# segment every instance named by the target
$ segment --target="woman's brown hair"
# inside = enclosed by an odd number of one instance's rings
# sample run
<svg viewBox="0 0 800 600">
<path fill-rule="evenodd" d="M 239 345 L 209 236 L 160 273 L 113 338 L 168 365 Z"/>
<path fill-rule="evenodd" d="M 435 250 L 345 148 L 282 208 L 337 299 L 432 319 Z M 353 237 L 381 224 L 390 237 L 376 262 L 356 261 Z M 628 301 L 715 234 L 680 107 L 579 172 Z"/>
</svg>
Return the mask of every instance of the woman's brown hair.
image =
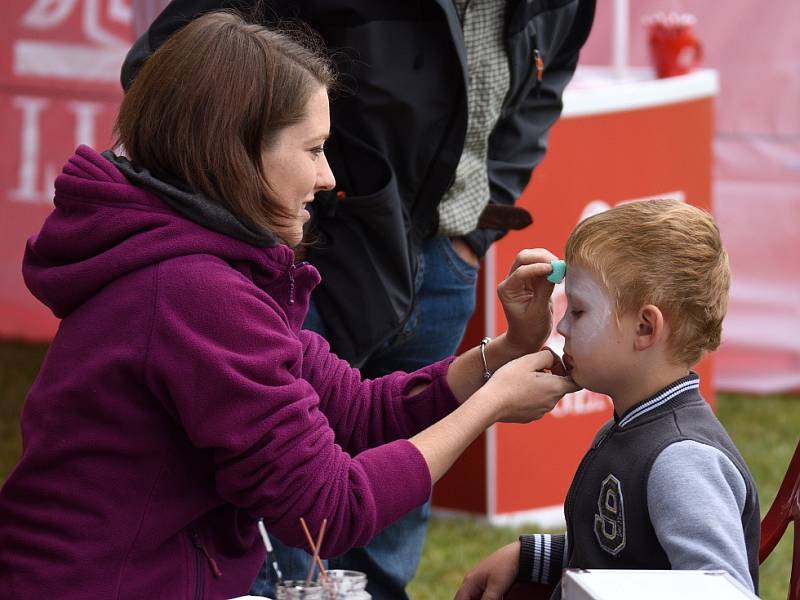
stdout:
<svg viewBox="0 0 800 600">
<path fill-rule="evenodd" d="M 237 13 L 223 11 L 206 14 L 190 22 L 167 40 L 145 63 L 123 99 L 115 126 L 116 146 L 121 145 L 132 162 L 151 171 L 176 177 L 212 201 L 225 207 L 244 222 L 271 231 L 286 215 L 267 198 L 269 184 L 261 162 L 261 151 L 273 143 L 281 130 L 303 119 L 308 100 L 320 86 L 330 89 L 335 78 L 330 62 L 319 50 L 321 42 L 310 34 L 285 33 L 249 23 Z"/>
</svg>

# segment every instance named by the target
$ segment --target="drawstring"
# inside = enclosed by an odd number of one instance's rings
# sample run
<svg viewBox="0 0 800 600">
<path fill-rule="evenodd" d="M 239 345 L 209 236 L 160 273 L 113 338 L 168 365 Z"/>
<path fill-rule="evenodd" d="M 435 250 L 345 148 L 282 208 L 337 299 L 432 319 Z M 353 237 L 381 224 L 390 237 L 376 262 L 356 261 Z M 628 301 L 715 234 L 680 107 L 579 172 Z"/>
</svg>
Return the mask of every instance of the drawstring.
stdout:
<svg viewBox="0 0 800 600">
<path fill-rule="evenodd" d="M 203 554 L 206 558 L 215 577 L 220 577 L 222 573 L 213 557 L 211 557 L 207 550 L 200 540 L 199 536 L 196 532 L 191 535 L 194 544 Z"/>
</svg>

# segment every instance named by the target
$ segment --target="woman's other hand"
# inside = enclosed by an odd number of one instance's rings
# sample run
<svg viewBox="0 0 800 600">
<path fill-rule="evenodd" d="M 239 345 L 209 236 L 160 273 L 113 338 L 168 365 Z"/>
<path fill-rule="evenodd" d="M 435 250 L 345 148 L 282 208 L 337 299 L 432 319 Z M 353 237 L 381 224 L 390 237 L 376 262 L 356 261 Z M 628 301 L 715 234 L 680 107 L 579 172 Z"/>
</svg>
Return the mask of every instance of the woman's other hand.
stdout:
<svg viewBox="0 0 800 600">
<path fill-rule="evenodd" d="M 539 419 L 552 409 L 565 394 L 577 391 L 579 388 L 571 379 L 543 371 L 563 372 L 559 359 L 552 351 L 546 349 L 536 353 L 525 355 L 509 362 L 496 371 L 480 390 L 476 392 L 482 402 L 490 403 L 495 412 L 493 421 L 500 422 L 525 423 Z"/>
<path fill-rule="evenodd" d="M 524 249 L 517 255 L 508 275 L 499 285 L 497 293 L 502 304 L 508 326 L 506 336 L 509 343 L 518 348 L 521 354 L 533 352 L 541 348 L 552 330 L 553 316 L 551 295 L 555 286 L 545 278 L 553 271 L 550 262 L 558 258 L 546 249 Z"/>
<path fill-rule="evenodd" d="M 510 361 L 496 371 L 484 385 L 478 388 L 453 412 L 410 439 L 426 460 L 433 482 L 437 481 L 448 469 L 469 444 L 489 426 L 498 421 L 524 423 L 540 418 L 554 407 L 563 395 L 579 389 L 571 379 L 542 371 L 557 368 L 558 360 L 552 351 L 546 349 L 534 354 L 525 355 Z M 463 394 L 479 385 L 473 382 L 480 379 L 480 372 L 475 361 L 481 361 L 475 348 L 451 364 L 448 381 Z M 462 371 L 472 368 L 471 376 L 465 375 Z"/>
<path fill-rule="evenodd" d="M 453 600 L 500 600 L 516 580 L 518 573 L 520 549 L 520 545 L 518 541 L 502 547 L 476 565 L 464 578 L 462 583 Z"/>
</svg>

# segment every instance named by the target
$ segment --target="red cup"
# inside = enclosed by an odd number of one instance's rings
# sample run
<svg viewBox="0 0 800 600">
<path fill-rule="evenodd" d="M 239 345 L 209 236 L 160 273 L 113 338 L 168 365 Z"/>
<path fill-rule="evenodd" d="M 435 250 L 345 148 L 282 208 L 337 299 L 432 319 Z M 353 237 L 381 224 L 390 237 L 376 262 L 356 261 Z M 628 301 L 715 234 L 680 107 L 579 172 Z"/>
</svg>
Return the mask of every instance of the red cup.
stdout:
<svg viewBox="0 0 800 600">
<path fill-rule="evenodd" d="M 702 60 L 702 47 L 695 34 L 694 27 L 697 19 L 692 15 L 672 13 L 668 16 L 661 13 L 644 19 L 644 24 L 648 32 L 648 39 L 651 56 L 656 73 L 659 78 L 670 77 L 688 73 L 698 67 Z"/>
</svg>

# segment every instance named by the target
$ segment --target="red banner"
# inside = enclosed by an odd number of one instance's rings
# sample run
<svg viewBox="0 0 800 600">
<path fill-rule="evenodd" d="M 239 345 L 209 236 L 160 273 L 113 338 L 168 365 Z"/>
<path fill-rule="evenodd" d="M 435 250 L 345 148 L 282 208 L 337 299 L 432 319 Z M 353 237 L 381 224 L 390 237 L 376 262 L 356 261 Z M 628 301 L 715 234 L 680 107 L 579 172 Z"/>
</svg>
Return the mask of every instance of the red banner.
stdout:
<svg viewBox="0 0 800 600">
<path fill-rule="evenodd" d="M 112 128 L 121 94 L 119 70 L 131 41 L 131 5 L 129 0 L 5 0 L 0 25 L 0 178 L 0 336 L 33 339 L 50 339 L 58 325 L 56 319 L 28 293 L 22 280 L 20 268 L 25 241 L 36 232 L 52 207 L 53 183 L 63 164 L 77 145 L 83 143 L 102 149 L 110 146 Z"/>
<path fill-rule="evenodd" d="M 710 71 L 660 81 L 644 79 L 626 84 L 613 81 L 591 88 L 594 77 L 587 77 L 565 96 L 564 114 L 551 132 L 549 153 L 518 202 L 534 215 L 534 224 L 526 230 L 512 232 L 495 244 L 484 262 L 478 306 L 461 349 L 475 346 L 484 335 L 494 336 L 505 330 L 504 314 L 494 291 L 521 248 L 544 247 L 562 255 L 568 234 L 581 219 L 616 205 L 650 197 L 668 197 L 710 208 L 712 111 L 716 78 Z M 613 414 L 610 398 L 585 390 L 564 397 L 552 413 L 529 425 L 498 424 L 473 444 L 437 484 L 432 498 L 437 509 L 478 514 L 497 524 L 515 524 L 533 520 L 548 528 L 563 526 L 562 503 L 575 470 L 598 428 Z M 706 400 L 713 401 L 711 359 L 706 358 L 696 368 L 701 377 L 701 390 Z M 563 315 L 567 304 L 563 285 L 557 285 L 553 295 L 556 323 Z M 564 340 L 555 332 L 547 344 L 560 352 Z"/>
</svg>

